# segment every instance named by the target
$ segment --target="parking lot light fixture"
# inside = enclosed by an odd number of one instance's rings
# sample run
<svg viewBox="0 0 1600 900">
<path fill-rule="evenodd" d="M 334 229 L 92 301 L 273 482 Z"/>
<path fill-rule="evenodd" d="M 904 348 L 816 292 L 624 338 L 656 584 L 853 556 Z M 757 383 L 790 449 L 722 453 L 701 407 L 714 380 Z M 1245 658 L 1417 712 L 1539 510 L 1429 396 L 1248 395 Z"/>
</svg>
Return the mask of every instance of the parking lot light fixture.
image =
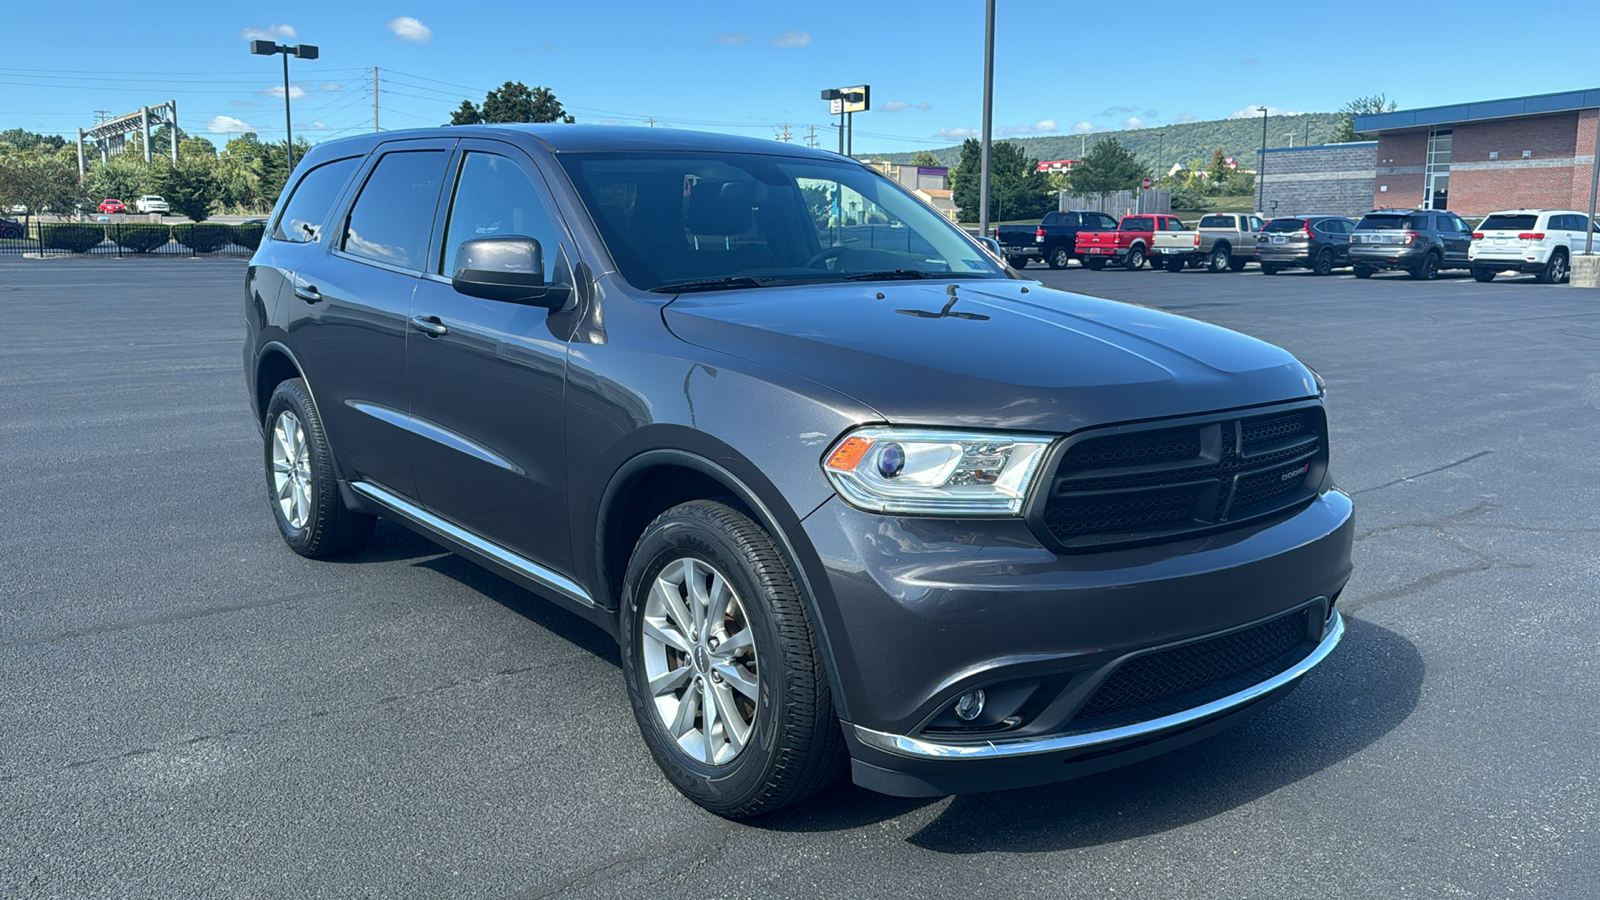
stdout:
<svg viewBox="0 0 1600 900">
<path fill-rule="evenodd" d="M 308 60 L 319 59 L 319 48 L 315 45 L 280 45 L 268 40 L 252 40 L 250 51 L 254 55 L 268 55 L 281 54 L 283 58 L 283 84 L 285 107 L 287 177 L 294 168 L 290 103 L 290 88 L 288 68 L 288 57 L 292 55 Z"/>
</svg>

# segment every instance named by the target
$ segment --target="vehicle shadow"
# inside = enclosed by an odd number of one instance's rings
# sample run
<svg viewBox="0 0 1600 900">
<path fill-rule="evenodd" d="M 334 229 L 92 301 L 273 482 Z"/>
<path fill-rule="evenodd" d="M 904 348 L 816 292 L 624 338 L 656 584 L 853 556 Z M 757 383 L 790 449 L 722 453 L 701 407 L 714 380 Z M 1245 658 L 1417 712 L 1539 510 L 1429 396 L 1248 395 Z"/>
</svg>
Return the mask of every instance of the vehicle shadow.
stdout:
<svg viewBox="0 0 1600 900">
<path fill-rule="evenodd" d="M 1231 810 L 1332 767 L 1378 740 L 1406 720 L 1418 702 L 1426 670 L 1420 651 L 1403 636 L 1367 622 L 1348 617 L 1344 644 L 1292 694 L 1241 726 L 1178 751 L 1103 774 L 1050 786 L 954 797 L 937 817 L 907 839 L 911 844 L 940 853 L 1043 852 L 1096 846 L 1169 831 Z M 939 801 L 888 798 L 843 782 L 808 803 L 747 823 L 761 829 L 804 832 L 846 829 L 883 821 Z"/>
</svg>

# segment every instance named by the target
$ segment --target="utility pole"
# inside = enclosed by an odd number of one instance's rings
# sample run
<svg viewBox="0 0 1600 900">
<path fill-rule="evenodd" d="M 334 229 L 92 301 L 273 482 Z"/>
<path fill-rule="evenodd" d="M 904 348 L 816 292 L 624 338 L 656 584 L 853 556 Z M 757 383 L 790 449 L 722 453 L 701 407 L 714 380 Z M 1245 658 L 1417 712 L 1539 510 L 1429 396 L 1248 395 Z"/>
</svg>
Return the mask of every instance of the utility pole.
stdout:
<svg viewBox="0 0 1600 900">
<path fill-rule="evenodd" d="M 1265 172 L 1265 155 L 1267 147 L 1267 122 L 1269 111 L 1267 107 L 1263 106 L 1259 108 L 1263 116 L 1262 127 L 1262 138 L 1260 158 L 1257 174 L 1258 190 L 1258 211 L 1265 212 L 1264 176 Z"/>
<path fill-rule="evenodd" d="M 112 113 L 108 110 L 97 109 L 92 111 L 97 120 L 97 124 L 103 123 Z"/>
<path fill-rule="evenodd" d="M 819 144 L 816 132 L 817 128 L 814 124 L 808 127 L 808 133 L 806 137 L 806 143 L 809 148 L 817 148 Z"/>
<path fill-rule="evenodd" d="M 787 143 L 791 141 L 793 137 L 789 126 L 785 124 L 777 126 L 775 136 L 776 140 Z"/>
<path fill-rule="evenodd" d="M 987 0 L 986 7 L 985 54 L 984 71 L 983 112 L 980 175 L 980 209 L 979 236 L 989 235 L 990 166 L 991 153 L 995 15 L 996 11 L 996 0 Z"/>
<path fill-rule="evenodd" d="M 651 118 L 647 118 L 646 120 L 648 127 L 654 128 L 655 119 Z"/>
<path fill-rule="evenodd" d="M 374 133 L 380 132 L 379 121 L 379 67 L 372 67 L 373 77 L 373 99 L 374 121 Z"/>
<path fill-rule="evenodd" d="M 1162 165 L 1164 161 L 1164 131 L 1158 134 L 1158 152 L 1156 172 L 1156 180 L 1158 184 L 1164 176 L 1162 169 Z"/>
</svg>

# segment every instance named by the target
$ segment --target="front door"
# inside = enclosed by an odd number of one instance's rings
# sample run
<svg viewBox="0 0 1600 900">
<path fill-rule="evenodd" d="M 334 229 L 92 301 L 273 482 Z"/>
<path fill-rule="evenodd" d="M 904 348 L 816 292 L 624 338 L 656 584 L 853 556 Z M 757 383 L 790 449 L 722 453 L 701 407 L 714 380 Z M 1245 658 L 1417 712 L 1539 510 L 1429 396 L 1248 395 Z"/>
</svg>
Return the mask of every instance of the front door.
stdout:
<svg viewBox="0 0 1600 900">
<path fill-rule="evenodd" d="M 514 235 L 536 238 L 542 248 L 547 283 L 572 285 L 572 246 L 538 169 L 519 148 L 493 141 L 465 141 L 451 164 L 452 189 L 441 220 L 442 239 L 416 292 L 412 314 L 432 330 L 413 330 L 408 351 L 412 414 L 418 428 L 431 437 L 413 456 L 421 502 L 432 512 L 476 534 L 558 571 L 571 571 L 571 540 L 567 514 L 564 391 L 567 343 L 576 319 L 541 307 L 476 298 L 455 292 L 448 280 L 461 242 L 475 238 Z"/>
</svg>

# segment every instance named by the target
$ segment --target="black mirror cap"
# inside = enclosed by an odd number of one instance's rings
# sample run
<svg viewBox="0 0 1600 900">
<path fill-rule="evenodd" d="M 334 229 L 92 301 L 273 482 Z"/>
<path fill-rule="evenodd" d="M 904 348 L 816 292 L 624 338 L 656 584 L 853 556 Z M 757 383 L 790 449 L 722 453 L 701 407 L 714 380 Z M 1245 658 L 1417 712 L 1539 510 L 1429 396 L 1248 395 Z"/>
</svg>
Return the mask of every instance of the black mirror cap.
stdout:
<svg viewBox="0 0 1600 900">
<path fill-rule="evenodd" d="M 452 285 L 456 292 L 485 299 L 558 309 L 564 306 L 570 294 L 570 288 L 563 285 L 546 285 L 543 276 L 543 253 L 537 240 L 520 236 L 504 236 L 469 240 L 462 243 L 457 253 Z"/>
</svg>

